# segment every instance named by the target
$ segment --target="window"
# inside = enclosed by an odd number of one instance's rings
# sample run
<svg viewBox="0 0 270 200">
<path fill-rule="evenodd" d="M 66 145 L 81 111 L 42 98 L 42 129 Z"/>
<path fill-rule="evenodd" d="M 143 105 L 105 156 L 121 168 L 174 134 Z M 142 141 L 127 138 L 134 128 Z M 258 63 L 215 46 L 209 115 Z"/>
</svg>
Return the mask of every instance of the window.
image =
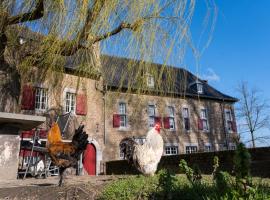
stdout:
<svg viewBox="0 0 270 200">
<path fill-rule="evenodd" d="M 231 110 L 225 110 L 225 120 L 227 132 L 232 132 L 233 130 L 233 120 Z"/>
<path fill-rule="evenodd" d="M 177 155 L 178 153 L 178 146 L 166 146 L 165 149 L 165 155 Z"/>
<path fill-rule="evenodd" d="M 146 139 L 145 137 L 139 137 L 134 139 L 135 141 L 136 142 L 141 145 L 144 144 L 144 143 Z"/>
<path fill-rule="evenodd" d="M 119 102 L 119 109 L 120 123 L 120 127 L 126 127 L 127 125 L 126 109 L 126 103 L 121 102 L 120 104 Z"/>
<path fill-rule="evenodd" d="M 65 106 L 65 110 L 66 112 L 70 112 L 75 113 L 75 103 L 76 95 L 75 93 L 67 92 L 66 91 L 65 101 L 66 105 Z"/>
<path fill-rule="evenodd" d="M 154 78 L 151 74 L 147 73 L 146 75 L 147 79 L 147 86 L 153 88 L 154 86 Z"/>
<path fill-rule="evenodd" d="M 189 109 L 186 107 L 184 107 L 182 111 L 183 121 L 184 125 L 184 129 L 187 131 L 191 130 L 190 129 L 190 124 Z"/>
<path fill-rule="evenodd" d="M 186 146 L 186 154 L 195 153 L 197 152 L 197 146 Z"/>
<path fill-rule="evenodd" d="M 175 130 L 175 126 L 174 111 L 174 107 L 170 106 L 168 106 L 169 120 L 169 129 L 171 130 Z"/>
<path fill-rule="evenodd" d="M 203 92 L 203 84 L 198 82 L 196 85 L 197 85 L 197 92 L 200 94 L 204 93 Z"/>
<path fill-rule="evenodd" d="M 229 149 L 232 150 L 236 150 L 236 144 L 234 143 L 229 143 Z"/>
<path fill-rule="evenodd" d="M 124 153 L 120 147 L 120 149 L 119 158 L 122 159 L 124 159 Z"/>
<path fill-rule="evenodd" d="M 35 93 L 35 110 L 41 111 L 45 111 L 48 107 L 48 90 L 44 88 L 36 88 Z"/>
<path fill-rule="evenodd" d="M 148 105 L 148 121 L 149 127 L 154 127 L 155 123 L 155 105 Z"/>
<path fill-rule="evenodd" d="M 204 131 L 208 131 L 209 129 L 208 123 L 207 110 L 203 108 L 202 110 L 201 108 L 200 117 L 201 123 L 200 121 L 201 125 L 201 129 Z"/>
<path fill-rule="evenodd" d="M 204 147 L 204 152 L 211 152 L 212 150 L 211 145 L 210 144 L 206 144 Z"/>
</svg>

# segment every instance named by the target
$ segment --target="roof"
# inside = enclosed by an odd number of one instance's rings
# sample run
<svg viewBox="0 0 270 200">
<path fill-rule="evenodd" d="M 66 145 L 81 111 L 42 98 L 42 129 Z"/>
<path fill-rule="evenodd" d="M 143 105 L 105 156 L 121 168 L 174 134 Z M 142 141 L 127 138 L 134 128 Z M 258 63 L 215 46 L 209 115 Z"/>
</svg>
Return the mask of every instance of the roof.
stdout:
<svg viewBox="0 0 270 200">
<path fill-rule="evenodd" d="M 101 60 L 102 72 L 104 80 L 107 86 L 112 90 L 139 90 L 146 93 L 155 93 L 165 95 L 182 96 L 206 99 L 211 99 L 215 100 L 233 102 L 237 102 L 238 99 L 222 93 L 208 84 L 208 82 L 199 78 L 190 72 L 185 69 L 153 63 L 137 60 L 120 57 L 105 55 L 101 55 Z M 155 83 L 153 88 L 148 88 L 144 77 L 149 74 L 154 77 Z M 200 82 L 203 86 L 203 93 L 198 95 L 196 83 Z"/>
</svg>

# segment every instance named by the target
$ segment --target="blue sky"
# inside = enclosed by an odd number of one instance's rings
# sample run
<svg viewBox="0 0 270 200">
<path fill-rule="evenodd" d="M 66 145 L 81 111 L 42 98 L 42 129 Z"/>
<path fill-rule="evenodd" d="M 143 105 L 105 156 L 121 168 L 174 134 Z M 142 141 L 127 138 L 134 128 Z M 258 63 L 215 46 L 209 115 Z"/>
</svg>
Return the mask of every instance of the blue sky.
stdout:
<svg viewBox="0 0 270 200">
<path fill-rule="evenodd" d="M 251 88 L 255 87 L 261 90 L 264 98 L 270 99 L 269 74 L 270 76 L 270 4 L 270 0 L 262 0 L 258 1 L 250 0 L 215 0 L 218 10 L 217 20 L 211 44 L 206 50 L 199 61 L 199 71 L 195 64 L 194 60 L 188 53 L 185 63 L 187 69 L 196 74 L 199 72 L 199 76 L 208 79 L 210 84 L 222 92 L 235 97 L 238 97 L 236 90 L 238 84 L 242 81 L 247 81 Z M 203 17 L 205 16 L 205 5 L 203 0 L 198 0 L 192 24 L 192 31 L 195 38 L 202 30 Z M 182 67 L 183 63 L 178 63 L 174 61 L 173 56 L 179 52 L 173 52 L 168 64 Z M 119 55 L 117 56 L 125 55 L 125 53 L 118 49 L 118 52 L 106 51 L 103 53 Z M 160 62 L 159 58 L 153 61 Z"/>
</svg>

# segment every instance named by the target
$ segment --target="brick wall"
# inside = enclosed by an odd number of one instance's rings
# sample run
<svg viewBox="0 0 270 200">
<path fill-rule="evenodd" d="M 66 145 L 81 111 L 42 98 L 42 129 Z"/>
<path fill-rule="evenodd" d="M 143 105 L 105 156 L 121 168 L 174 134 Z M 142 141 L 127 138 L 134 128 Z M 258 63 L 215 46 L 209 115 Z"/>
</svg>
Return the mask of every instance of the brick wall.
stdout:
<svg viewBox="0 0 270 200">
<path fill-rule="evenodd" d="M 215 150 L 220 150 L 220 145 L 224 143 L 225 140 L 224 127 L 222 115 L 222 109 L 221 107 L 233 109 L 233 105 L 226 102 L 222 104 L 216 101 L 199 99 L 185 98 L 161 96 L 146 95 L 142 94 L 121 93 L 109 91 L 106 95 L 106 121 L 107 143 L 105 148 L 104 157 L 103 157 L 105 161 L 112 160 L 119 160 L 119 144 L 122 139 L 126 137 L 138 137 L 145 136 L 149 129 L 148 124 L 148 105 L 152 104 L 156 105 L 156 116 L 163 118 L 164 117 L 168 117 L 167 106 L 171 106 L 174 107 L 175 115 L 175 131 L 171 131 L 167 129 L 162 129 L 161 133 L 165 144 L 177 145 L 180 153 L 185 153 L 185 146 L 191 144 L 196 144 L 199 151 L 203 151 L 205 144 L 211 144 L 214 151 Z M 119 102 L 125 102 L 127 107 L 127 111 L 128 125 L 126 129 L 113 128 L 113 114 L 117 114 Z M 199 131 L 198 128 L 198 121 L 199 111 L 202 107 L 206 108 L 208 112 L 209 132 Z M 183 126 L 182 109 L 184 106 L 189 108 L 190 116 L 190 123 L 191 127 L 190 131 L 185 131 Z M 233 133 L 228 135 L 228 141 L 233 143 L 233 138 L 237 135 Z"/>
<path fill-rule="evenodd" d="M 190 167 L 195 164 L 199 166 L 203 174 L 211 174 L 213 170 L 213 160 L 214 156 L 218 156 L 220 163 L 220 168 L 229 172 L 233 173 L 233 163 L 234 151 L 218 151 L 220 152 L 201 153 L 191 154 L 187 154 L 172 156 L 163 156 L 159 164 L 158 169 L 166 168 L 171 170 L 176 173 L 180 173 L 179 167 L 179 163 L 181 159 L 185 159 Z M 252 159 L 251 166 L 251 175 L 261 177 L 266 177 L 270 178 L 270 147 L 264 147 L 262 148 L 249 149 L 250 154 Z M 119 161 L 112 161 L 106 163 L 106 174 L 138 174 L 138 171 L 134 167 L 130 165 L 124 159 Z"/>
</svg>

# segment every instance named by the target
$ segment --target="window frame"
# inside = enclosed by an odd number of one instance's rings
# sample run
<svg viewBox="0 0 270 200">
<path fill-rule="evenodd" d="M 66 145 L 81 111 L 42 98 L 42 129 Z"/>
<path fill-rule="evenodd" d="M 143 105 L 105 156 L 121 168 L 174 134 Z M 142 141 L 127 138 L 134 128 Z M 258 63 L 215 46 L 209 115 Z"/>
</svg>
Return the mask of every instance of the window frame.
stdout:
<svg viewBox="0 0 270 200">
<path fill-rule="evenodd" d="M 175 117 L 175 110 L 174 106 L 168 105 L 170 106 L 167 106 L 168 113 L 169 123 L 170 128 L 169 129 L 170 131 L 174 131 L 176 130 Z M 171 126 L 172 124 L 172 128 Z"/>
<path fill-rule="evenodd" d="M 209 143 L 205 143 L 204 146 L 204 152 L 212 152 L 213 150 L 212 149 L 212 145 Z M 206 149 L 207 149 L 207 150 L 206 151 Z"/>
<path fill-rule="evenodd" d="M 64 95 L 65 109 L 65 113 L 69 113 L 70 112 L 75 115 L 76 113 L 76 92 L 72 90 L 66 90 L 64 94 L 65 96 Z M 68 98 L 67 97 L 68 93 L 69 94 L 71 98 L 72 98 L 73 95 L 74 99 L 74 105 L 71 106 L 72 99 L 70 99 Z M 73 110 L 71 109 L 73 106 Z M 66 103 L 69 102 L 68 104 Z M 68 106 L 68 110 L 67 108 Z"/>
<path fill-rule="evenodd" d="M 197 153 L 198 151 L 198 145 L 195 145 L 191 144 L 189 145 L 185 145 L 185 153 L 188 154 Z M 191 148 L 192 149 L 189 151 L 187 151 L 187 148 Z M 196 151 L 192 151 L 194 150 L 192 148 L 196 148 Z"/>
<path fill-rule="evenodd" d="M 168 156 L 171 155 L 179 155 L 179 150 L 178 145 L 166 145 L 164 150 L 164 154 Z M 176 153 L 173 153 L 174 152 Z"/>
<path fill-rule="evenodd" d="M 224 112 L 225 125 L 227 133 L 233 133 L 233 124 L 234 122 L 232 113 L 231 109 L 225 109 Z M 229 113 L 229 117 L 230 119 L 227 118 L 227 113 Z M 229 126 L 230 123 L 230 128 Z"/>
<path fill-rule="evenodd" d="M 156 106 L 153 104 L 148 104 L 147 110 L 148 116 L 148 127 L 150 128 L 154 127 L 155 123 L 156 111 Z M 154 109 L 153 110 L 153 113 L 150 113 L 150 108 Z M 154 123 L 151 123 L 152 122 Z"/>
<path fill-rule="evenodd" d="M 42 87 L 37 87 L 39 86 L 35 87 L 35 111 L 38 112 L 45 112 L 48 108 L 48 95 L 49 91 L 48 88 Z M 42 91 L 43 92 L 39 93 L 40 94 L 42 95 L 38 95 L 38 92 L 38 91 Z M 45 104 L 45 108 L 42 108 L 42 104 Z M 45 102 L 44 102 L 40 99 L 43 99 L 45 97 Z M 45 95 L 44 94 L 45 92 Z M 37 106 L 38 105 L 40 106 Z"/>
<path fill-rule="evenodd" d="M 119 102 L 118 105 L 118 113 L 120 117 L 120 122 L 119 129 L 123 129 L 127 128 L 127 104 L 124 102 Z M 124 109 L 121 108 L 122 105 L 124 105 Z M 122 120 L 123 119 L 125 120 Z"/>
<path fill-rule="evenodd" d="M 186 132 L 190 132 L 191 130 L 191 123 L 189 107 L 187 106 L 183 106 L 182 109 L 182 113 L 183 123 L 183 127 Z M 186 124 L 185 120 L 188 119 L 189 123 L 189 129 L 186 129 Z M 185 110 L 187 110 L 187 116 L 185 116 Z"/>
<path fill-rule="evenodd" d="M 152 88 L 154 88 L 155 84 L 154 77 L 152 74 L 148 73 L 147 72 L 146 77 L 147 87 Z"/>
<path fill-rule="evenodd" d="M 202 131 L 207 132 L 211 131 L 210 130 L 209 123 L 208 112 L 206 108 L 205 107 L 201 107 L 200 110 L 200 119 L 202 122 L 202 129 L 203 127 Z M 202 111 L 205 111 L 203 115 L 202 116 Z M 205 128 L 204 124 L 205 126 L 206 124 L 206 130 Z M 205 125 L 204 123 L 205 121 Z"/>
<path fill-rule="evenodd" d="M 197 82 L 196 85 L 198 95 L 199 94 L 203 94 L 204 90 L 203 92 L 203 84 L 201 82 Z"/>
</svg>

